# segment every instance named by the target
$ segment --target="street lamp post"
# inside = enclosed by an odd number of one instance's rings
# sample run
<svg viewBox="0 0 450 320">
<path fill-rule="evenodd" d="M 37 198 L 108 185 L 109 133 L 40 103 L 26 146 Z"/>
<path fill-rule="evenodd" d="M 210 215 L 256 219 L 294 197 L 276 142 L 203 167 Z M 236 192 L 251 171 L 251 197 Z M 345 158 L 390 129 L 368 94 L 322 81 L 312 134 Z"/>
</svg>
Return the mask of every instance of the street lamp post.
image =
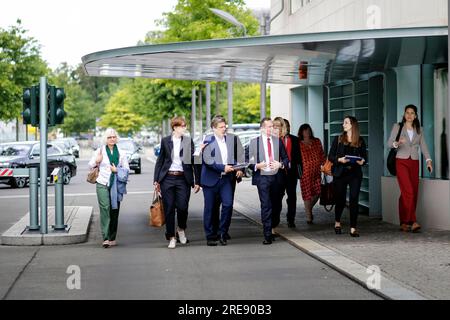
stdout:
<svg viewBox="0 0 450 320">
<path fill-rule="evenodd" d="M 246 29 L 244 25 L 240 22 L 232 15 L 229 13 L 219 9 L 214 8 L 210 8 L 211 11 L 218 16 L 223 19 L 234 25 L 243 29 L 244 37 L 246 37 Z"/>
</svg>

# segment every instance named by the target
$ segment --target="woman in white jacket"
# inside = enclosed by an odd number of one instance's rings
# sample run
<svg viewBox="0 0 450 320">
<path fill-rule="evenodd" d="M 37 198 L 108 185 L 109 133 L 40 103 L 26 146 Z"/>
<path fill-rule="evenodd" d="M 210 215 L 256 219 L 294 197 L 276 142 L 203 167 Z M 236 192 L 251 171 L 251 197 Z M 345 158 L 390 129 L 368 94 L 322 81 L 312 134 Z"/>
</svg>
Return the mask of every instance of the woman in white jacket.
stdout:
<svg viewBox="0 0 450 320">
<path fill-rule="evenodd" d="M 100 213 L 101 230 L 103 238 L 102 246 L 106 248 L 117 245 L 116 240 L 120 202 L 118 204 L 117 209 L 113 209 L 111 203 L 111 187 L 114 187 L 114 180 L 118 167 L 122 167 L 129 170 L 129 166 L 125 152 L 119 149 L 117 145 L 119 138 L 117 133 L 113 128 L 109 128 L 105 131 L 103 139 L 104 145 L 97 149 L 94 154 L 89 163 L 89 168 L 99 167 L 99 174 L 96 183 L 96 190 Z"/>
</svg>

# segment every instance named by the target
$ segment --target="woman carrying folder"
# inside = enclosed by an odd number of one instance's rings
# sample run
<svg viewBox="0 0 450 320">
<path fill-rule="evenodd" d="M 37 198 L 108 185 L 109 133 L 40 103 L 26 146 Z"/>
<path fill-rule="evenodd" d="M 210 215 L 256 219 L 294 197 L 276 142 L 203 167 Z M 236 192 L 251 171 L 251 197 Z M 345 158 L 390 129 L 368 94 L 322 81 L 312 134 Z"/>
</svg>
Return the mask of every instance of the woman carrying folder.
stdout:
<svg viewBox="0 0 450 320">
<path fill-rule="evenodd" d="M 346 203 L 347 185 L 350 189 L 349 205 L 350 203 L 350 235 L 353 237 L 359 237 L 359 233 L 356 229 L 357 224 L 359 195 L 363 175 L 361 167 L 366 163 L 367 156 L 366 143 L 360 136 L 359 124 L 356 118 L 352 116 L 345 116 L 343 124 L 343 133 L 339 136 L 335 137 L 328 156 L 329 160 L 333 162 L 333 178 L 335 189 L 336 204 L 335 207 L 335 234 L 342 234 L 341 217 Z"/>
</svg>

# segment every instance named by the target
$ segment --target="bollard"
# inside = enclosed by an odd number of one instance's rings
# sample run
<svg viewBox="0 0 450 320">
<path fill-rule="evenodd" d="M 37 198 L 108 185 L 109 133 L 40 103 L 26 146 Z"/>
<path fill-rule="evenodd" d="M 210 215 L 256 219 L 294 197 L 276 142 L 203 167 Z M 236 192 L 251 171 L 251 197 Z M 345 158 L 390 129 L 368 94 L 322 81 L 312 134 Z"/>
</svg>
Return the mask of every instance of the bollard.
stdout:
<svg viewBox="0 0 450 320">
<path fill-rule="evenodd" d="M 30 224 L 27 230 L 36 231 L 40 229 L 38 222 L 38 168 L 29 168 L 29 200 L 30 220 Z"/>
<path fill-rule="evenodd" d="M 60 169 L 59 167 L 58 172 L 55 176 L 57 180 L 55 184 L 55 224 L 53 227 L 54 230 L 65 230 L 67 226 L 67 225 L 64 224 L 64 183 L 63 185 L 64 179 L 64 173 L 61 167 Z"/>
</svg>

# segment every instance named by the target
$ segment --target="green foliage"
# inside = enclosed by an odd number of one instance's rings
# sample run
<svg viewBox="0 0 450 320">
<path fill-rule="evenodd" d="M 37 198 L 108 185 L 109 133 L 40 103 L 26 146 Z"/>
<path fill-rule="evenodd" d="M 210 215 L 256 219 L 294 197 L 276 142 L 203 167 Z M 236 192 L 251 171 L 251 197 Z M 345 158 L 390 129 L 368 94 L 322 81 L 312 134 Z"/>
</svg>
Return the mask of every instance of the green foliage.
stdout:
<svg viewBox="0 0 450 320">
<path fill-rule="evenodd" d="M 127 136 L 139 131 L 145 122 L 145 118 L 142 116 L 134 112 L 133 107 L 133 99 L 132 91 L 130 86 L 125 86 L 114 94 L 108 102 L 105 108 L 105 112 L 100 121 L 99 125 L 104 128 L 112 127 L 118 131 L 121 135 L 125 135 Z"/>
<path fill-rule="evenodd" d="M 158 24 L 166 29 L 162 31 L 151 31 L 146 35 L 145 44 L 157 44 L 174 42 L 237 37 L 243 36 L 243 30 L 216 16 L 209 8 L 216 8 L 230 13 L 246 26 L 247 35 L 256 35 L 258 31 L 258 22 L 249 9 L 245 8 L 244 0 L 179 0 L 173 12 L 165 13 L 163 19 L 159 20 Z M 179 115 L 184 115 L 189 123 L 190 119 L 191 97 L 192 87 L 205 82 L 193 81 L 156 80 L 148 82 L 143 86 L 138 83 L 133 93 L 137 97 L 141 97 L 141 102 L 136 104 L 144 106 L 147 110 L 144 115 L 152 125 L 159 125 L 163 119 Z M 255 110 L 236 110 L 242 106 L 254 107 L 255 101 L 259 101 L 259 91 L 250 89 L 245 97 L 247 106 L 241 100 L 235 110 L 235 121 L 250 122 L 254 119 L 259 119 L 259 103 Z M 254 86 L 242 83 L 239 87 L 244 93 L 247 86 Z M 250 93 L 256 93 L 254 97 L 249 96 Z M 221 97 L 222 101 L 227 101 Z"/>
<path fill-rule="evenodd" d="M 21 21 L 17 19 L 17 25 L 12 26 L 7 29 L 0 28 L 0 120 L 11 120 L 20 116 L 22 109 L 22 96 L 24 87 L 29 87 L 39 83 L 39 76 L 45 76 L 49 71 L 46 64 L 40 57 L 40 49 L 37 41 L 32 38 L 26 36 L 26 31 L 21 26 Z"/>
<path fill-rule="evenodd" d="M 233 123 L 259 123 L 260 119 L 260 84 L 254 84 L 234 83 L 233 88 Z M 220 110 L 222 114 L 227 115 L 227 100 L 221 102 Z M 267 91 L 266 98 L 266 106 L 267 114 L 270 114 L 270 98 L 269 91 Z"/>
<path fill-rule="evenodd" d="M 234 16 L 237 20 L 244 24 L 247 30 L 247 35 L 256 35 L 258 31 L 258 20 L 252 15 L 250 10 L 245 8 L 245 2 L 241 0 L 179 0 L 173 12 L 165 13 L 164 18 L 158 21 L 159 25 L 165 28 L 165 32 L 157 38 L 151 38 L 147 40 L 151 43 L 162 43 L 210 39 L 240 37 L 243 36 L 243 30 L 227 22 L 210 11 L 209 8 L 216 8 L 227 12 Z"/>
</svg>

